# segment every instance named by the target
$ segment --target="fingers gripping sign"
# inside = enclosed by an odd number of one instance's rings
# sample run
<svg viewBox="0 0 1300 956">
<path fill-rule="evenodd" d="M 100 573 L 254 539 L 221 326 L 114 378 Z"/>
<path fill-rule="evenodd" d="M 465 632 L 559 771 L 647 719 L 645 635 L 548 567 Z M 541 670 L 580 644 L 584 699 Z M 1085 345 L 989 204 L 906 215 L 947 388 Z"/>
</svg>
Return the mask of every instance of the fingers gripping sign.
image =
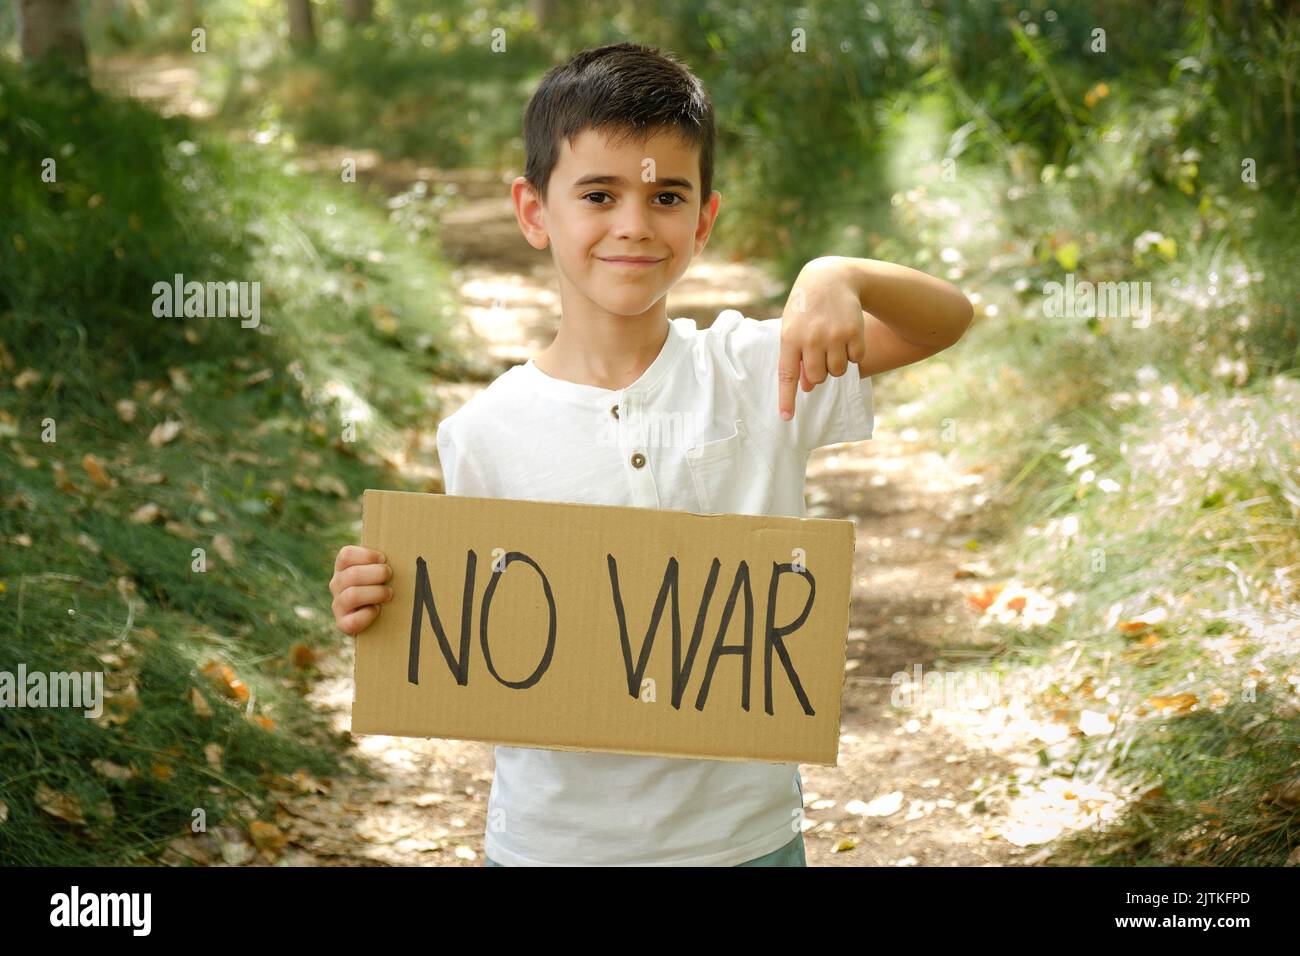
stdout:
<svg viewBox="0 0 1300 956">
<path fill-rule="evenodd" d="M 794 417 L 797 387 L 808 393 L 830 375 L 838 377 L 865 358 L 865 315 L 858 296 L 844 271 L 832 258 L 812 260 L 803 269 L 795 282 L 782 315 L 781 344 L 778 377 L 779 412 L 783 421 Z"/>
</svg>

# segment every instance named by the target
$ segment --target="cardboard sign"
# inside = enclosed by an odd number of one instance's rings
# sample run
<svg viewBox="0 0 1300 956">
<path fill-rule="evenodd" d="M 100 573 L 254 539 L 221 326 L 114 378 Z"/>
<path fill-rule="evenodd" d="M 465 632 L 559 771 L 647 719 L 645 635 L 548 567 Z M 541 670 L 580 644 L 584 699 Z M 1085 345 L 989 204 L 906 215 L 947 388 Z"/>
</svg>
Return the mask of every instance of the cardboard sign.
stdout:
<svg viewBox="0 0 1300 956">
<path fill-rule="evenodd" d="M 524 747 L 664 756 L 836 765 L 855 530 L 851 520 L 690 513 L 682 511 L 366 490 L 364 499 L 362 544 L 383 553 L 391 566 L 394 595 L 371 626 L 357 636 L 353 733 L 470 739 Z"/>
</svg>

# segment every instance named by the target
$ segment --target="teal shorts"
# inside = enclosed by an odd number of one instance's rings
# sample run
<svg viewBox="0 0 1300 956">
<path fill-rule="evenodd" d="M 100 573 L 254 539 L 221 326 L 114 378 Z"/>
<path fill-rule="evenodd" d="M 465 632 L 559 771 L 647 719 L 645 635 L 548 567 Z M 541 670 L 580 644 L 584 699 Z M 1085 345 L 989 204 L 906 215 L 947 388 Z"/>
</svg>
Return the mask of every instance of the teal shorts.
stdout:
<svg viewBox="0 0 1300 956">
<path fill-rule="evenodd" d="M 763 856 L 738 864 L 738 866 L 787 867 L 806 867 L 805 850 L 802 833 L 800 833 L 783 847 Z M 485 866 L 503 866 L 485 855 Z"/>
</svg>

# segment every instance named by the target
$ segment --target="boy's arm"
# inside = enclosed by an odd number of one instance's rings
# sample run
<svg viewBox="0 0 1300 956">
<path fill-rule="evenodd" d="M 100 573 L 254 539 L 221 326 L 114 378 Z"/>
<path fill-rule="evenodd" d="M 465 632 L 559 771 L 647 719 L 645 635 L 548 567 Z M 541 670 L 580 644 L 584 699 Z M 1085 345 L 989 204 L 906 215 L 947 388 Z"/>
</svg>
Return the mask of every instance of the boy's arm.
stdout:
<svg viewBox="0 0 1300 956">
<path fill-rule="evenodd" d="M 953 345 L 967 331 L 974 311 L 969 300 L 950 283 L 907 267 L 878 260 L 828 256 L 809 261 L 796 281 L 783 320 L 781 358 L 779 372 L 779 408 L 793 413 L 795 393 L 801 381 L 806 392 L 830 375 L 843 374 L 828 366 L 828 356 L 838 352 L 856 366 L 862 378 L 919 361 Z M 861 318 L 837 325 L 835 319 L 861 311 Z"/>
</svg>

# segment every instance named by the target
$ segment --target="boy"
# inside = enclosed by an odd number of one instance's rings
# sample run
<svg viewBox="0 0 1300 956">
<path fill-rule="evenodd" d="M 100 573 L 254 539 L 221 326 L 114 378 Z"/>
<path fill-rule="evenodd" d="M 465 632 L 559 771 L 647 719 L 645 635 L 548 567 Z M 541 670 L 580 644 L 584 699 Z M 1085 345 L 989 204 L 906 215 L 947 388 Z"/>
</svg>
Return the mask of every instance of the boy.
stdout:
<svg viewBox="0 0 1300 956">
<path fill-rule="evenodd" d="M 438 426 L 437 442 L 448 494 L 677 509 L 698 512 L 804 516 L 804 470 L 815 447 L 873 437 L 871 375 L 923 359 L 957 342 L 971 321 L 971 304 L 950 284 L 898 265 L 832 256 L 812 260 L 800 274 L 781 318 L 758 321 L 727 309 L 703 332 L 692 319 L 668 319 L 665 296 L 706 244 L 722 198 L 712 187 L 714 111 L 698 80 L 681 64 L 642 46 L 624 43 L 581 52 L 546 75 L 525 112 L 526 174 L 512 184 L 517 220 L 529 244 L 553 249 L 563 310 L 556 338 L 539 356 L 511 369 Z M 489 865 L 805 865 L 801 830 L 802 790 L 797 765 L 624 755 L 498 746 L 485 843 Z M 349 545 L 340 551 L 331 585 L 337 626 L 353 636 L 368 627 L 388 598 L 391 569 L 377 552 Z M 797 386 L 806 393 L 795 414 Z"/>
</svg>

